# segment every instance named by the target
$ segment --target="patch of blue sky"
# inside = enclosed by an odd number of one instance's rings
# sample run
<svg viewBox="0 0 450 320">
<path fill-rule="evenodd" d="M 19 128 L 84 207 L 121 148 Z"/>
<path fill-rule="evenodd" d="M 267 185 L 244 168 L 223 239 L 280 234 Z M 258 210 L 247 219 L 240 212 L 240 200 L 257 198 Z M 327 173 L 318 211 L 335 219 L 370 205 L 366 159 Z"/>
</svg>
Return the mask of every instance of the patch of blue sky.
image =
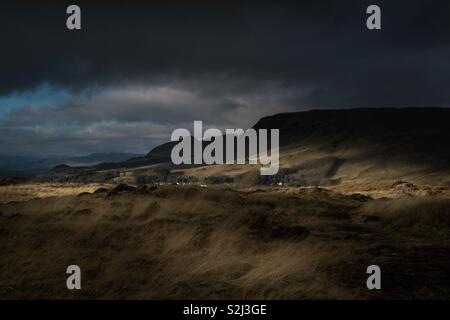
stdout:
<svg viewBox="0 0 450 320">
<path fill-rule="evenodd" d="M 21 91 L 19 92 L 14 92 L 7 96 L 0 96 L 0 117 L 15 109 L 16 109 L 28 106 L 39 107 L 46 107 L 50 106 L 52 107 L 56 106 L 61 105 L 70 94 L 67 90 L 54 87 L 50 85 L 45 83 L 32 90 Z"/>
</svg>

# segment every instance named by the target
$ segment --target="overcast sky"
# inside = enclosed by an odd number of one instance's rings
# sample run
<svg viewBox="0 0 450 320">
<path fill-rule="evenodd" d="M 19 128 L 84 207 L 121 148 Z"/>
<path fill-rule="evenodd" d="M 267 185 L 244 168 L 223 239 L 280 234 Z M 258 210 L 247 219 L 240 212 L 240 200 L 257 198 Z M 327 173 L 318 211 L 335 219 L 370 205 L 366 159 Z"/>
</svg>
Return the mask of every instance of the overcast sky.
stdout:
<svg viewBox="0 0 450 320">
<path fill-rule="evenodd" d="M 93 152 L 147 152 L 158 143 L 168 141 L 172 130 L 181 126 L 192 130 L 192 120 L 203 120 L 205 125 L 222 128 L 249 127 L 261 117 L 281 112 L 326 108 L 376 107 L 385 106 L 448 106 L 450 95 L 450 1 L 321 1 L 283 3 L 230 1 L 164 1 L 165 5 L 131 3 L 127 5 L 74 2 L 80 5 L 82 12 L 82 31 L 66 30 L 66 7 L 73 2 L 59 1 L 55 4 L 40 2 L 3 5 L 0 12 L 0 153 L 40 156 L 63 154 L 85 154 Z M 369 4 L 378 4 L 382 11 L 382 31 L 369 31 L 366 27 L 366 9 Z"/>
</svg>

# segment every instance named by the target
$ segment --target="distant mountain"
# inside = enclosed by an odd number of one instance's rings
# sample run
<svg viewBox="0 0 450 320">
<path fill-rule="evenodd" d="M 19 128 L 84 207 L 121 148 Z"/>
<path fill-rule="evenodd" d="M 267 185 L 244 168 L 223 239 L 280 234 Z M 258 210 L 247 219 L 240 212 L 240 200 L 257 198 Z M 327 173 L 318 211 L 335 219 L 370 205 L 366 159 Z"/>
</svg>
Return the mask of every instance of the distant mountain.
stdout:
<svg viewBox="0 0 450 320">
<path fill-rule="evenodd" d="M 369 108 L 338 110 L 315 110 L 306 112 L 284 113 L 262 118 L 253 128 L 280 129 L 281 166 L 297 166 L 309 161 L 314 161 L 331 157 L 339 160 L 340 166 L 334 169 L 333 178 L 339 178 L 344 180 L 359 179 L 381 180 L 402 178 L 430 183 L 449 183 L 450 171 L 450 108 L 433 108 Z"/>
<path fill-rule="evenodd" d="M 14 156 L 10 155 L 0 154 L 0 176 L 5 176 L 7 177 L 12 176 L 16 176 L 18 177 L 30 175 L 30 171 L 26 169 L 27 165 L 32 162 L 37 160 L 34 158 L 22 156 Z"/>
<path fill-rule="evenodd" d="M 324 148 L 336 148 L 348 146 L 363 145 L 367 143 L 380 143 L 402 149 L 413 141 L 415 149 L 422 150 L 428 149 L 435 143 L 444 143 L 450 132 L 450 108 L 361 108 L 359 109 L 331 110 L 314 110 L 305 112 L 283 113 L 263 118 L 256 123 L 255 129 L 263 128 L 267 129 L 280 128 L 280 141 L 282 146 L 292 146 L 305 144 L 318 143 Z"/>
<path fill-rule="evenodd" d="M 133 157 L 139 157 L 139 154 L 125 153 L 95 153 L 84 156 L 64 156 L 52 157 L 41 159 L 35 157 L 0 155 L 0 175 L 30 175 L 41 172 L 47 171 L 56 166 L 60 165 L 64 165 L 76 167 L 81 166 L 93 166 L 105 162 L 121 162 Z"/>
<path fill-rule="evenodd" d="M 280 129 L 280 166 L 307 180 L 313 176 L 316 182 L 323 178 L 334 181 L 340 181 L 356 179 L 368 179 L 375 180 L 407 178 L 416 181 L 424 181 L 428 183 L 450 183 L 450 151 L 449 147 L 450 135 L 450 108 L 363 108 L 359 109 L 331 110 L 316 110 L 304 112 L 282 113 L 260 119 L 252 128 L 259 129 Z M 176 142 L 168 142 L 153 149 L 143 157 L 134 157 L 125 161 L 113 163 L 102 163 L 86 168 L 77 168 L 82 171 L 97 171 L 102 170 L 136 168 L 161 163 L 170 164 L 170 153 Z M 233 166 L 214 166 L 213 175 L 232 174 Z M 185 167 L 187 175 L 196 175 L 199 171 Z M 201 169 L 202 174 L 206 174 L 210 171 Z M 248 166 L 247 170 L 254 170 L 254 166 Z"/>
<path fill-rule="evenodd" d="M 72 166 L 90 166 L 98 164 L 104 162 L 120 162 L 134 157 L 138 157 L 143 156 L 139 154 L 125 153 L 93 153 L 86 156 L 74 157 L 70 157 L 64 160 L 61 164 Z"/>
<path fill-rule="evenodd" d="M 282 113 L 260 119 L 252 128 L 257 129 L 280 129 L 280 146 L 287 148 L 314 146 L 323 151 L 333 152 L 339 150 L 354 148 L 367 149 L 368 154 L 377 154 L 383 150 L 385 157 L 406 152 L 407 155 L 426 156 L 448 160 L 450 136 L 450 108 L 361 108 L 359 109 L 329 110 L 315 110 L 304 112 Z M 170 154 L 172 147 L 178 142 L 169 142 L 153 148 L 144 158 L 165 161 L 170 161 Z"/>
</svg>

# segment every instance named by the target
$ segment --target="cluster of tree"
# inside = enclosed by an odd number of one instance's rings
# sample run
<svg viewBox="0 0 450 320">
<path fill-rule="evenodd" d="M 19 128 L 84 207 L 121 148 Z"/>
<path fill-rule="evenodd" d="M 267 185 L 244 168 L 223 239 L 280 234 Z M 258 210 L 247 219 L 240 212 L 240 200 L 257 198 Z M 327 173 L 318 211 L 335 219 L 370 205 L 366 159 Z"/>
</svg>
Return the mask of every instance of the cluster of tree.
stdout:
<svg viewBox="0 0 450 320">
<path fill-rule="evenodd" d="M 136 176 L 136 181 L 137 185 L 149 185 L 161 183 L 177 184 L 191 184 L 198 183 L 199 179 L 195 177 L 190 176 L 186 176 L 181 173 L 172 173 L 169 169 L 163 168 L 157 168 L 155 169 L 149 170 L 140 174 Z"/>
<path fill-rule="evenodd" d="M 137 185 L 147 185 L 161 183 L 167 183 L 169 175 L 170 175 L 170 170 L 163 168 L 154 168 L 156 169 L 149 170 L 136 176 L 136 181 Z"/>
<path fill-rule="evenodd" d="M 277 185 L 301 187 L 308 186 L 333 185 L 338 183 L 340 180 L 331 178 L 333 169 L 338 164 L 337 159 L 331 157 L 322 159 L 310 161 L 301 165 L 288 168 L 280 168 L 277 174 L 264 176 L 259 174 L 257 171 L 251 171 L 243 174 L 235 179 L 234 178 L 234 183 L 247 186 L 266 185 Z"/>
<path fill-rule="evenodd" d="M 230 184 L 234 183 L 234 179 L 231 177 L 222 175 L 220 176 L 209 176 L 204 178 L 203 181 L 206 184 Z"/>
<path fill-rule="evenodd" d="M 312 174 L 306 174 L 301 170 L 293 172 L 288 169 L 283 169 L 278 174 L 271 176 L 260 176 L 257 184 L 262 185 L 281 185 L 298 187 L 313 186 L 333 185 L 338 183 L 340 180 L 326 177 L 322 175 Z"/>
</svg>

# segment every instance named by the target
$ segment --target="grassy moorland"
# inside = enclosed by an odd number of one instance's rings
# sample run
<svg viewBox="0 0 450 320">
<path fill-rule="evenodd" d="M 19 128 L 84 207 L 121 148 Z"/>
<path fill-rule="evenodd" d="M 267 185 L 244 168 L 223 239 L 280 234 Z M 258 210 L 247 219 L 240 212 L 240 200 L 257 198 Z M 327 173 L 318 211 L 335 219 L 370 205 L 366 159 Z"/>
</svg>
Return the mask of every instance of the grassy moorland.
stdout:
<svg viewBox="0 0 450 320">
<path fill-rule="evenodd" d="M 374 199 L 361 194 L 343 193 L 320 188 L 235 188 L 168 185 L 150 188 L 105 188 L 92 193 L 94 186 L 63 194 L 52 194 L 48 189 L 45 197 L 13 202 L 2 188 L 2 197 L 7 200 L 0 207 L 0 298 L 85 298 L 214 299 L 218 298 L 331 299 L 428 299 L 450 298 L 450 266 L 447 261 L 450 251 L 450 199 L 445 191 L 416 195 L 395 193 L 395 197 Z M 382 271 L 382 291 L 368 291 L 365 285 L 367 265 L 378 264 Z M 82 272 L 82 290 L 66 290 L 66 267 L 72 264 L 80 265 Z"/>
<path fill-rule="evenodd" d="M 450 171 L 449 130 L 450 109 L 441 108 L 321 110 L 274 115 L 259 119 L 253 129 L 280 129 L 280 171 L 274 176 L 261 176 L 256 165 L 173 166 L 169 158 L 173 142 L 158 146 L 144 156 L 117 163 L 106 163 L 85 167 L 58 166 L 27 181 L 0 180 L 0 298 L 143 298 L 156 299 L 213 298 L 348 299 L 450 299 Z M 66 267 L 72 264 L 80 265 L 82 272 L 82 291 L 66 290 Z M 382 290 L 370 291 L 366 288 L 366 268 L 373 264 L 379 265 L 382 273 Z M 148 188 L 134 188 L 126 185 L 156 185 Z"/>
</svg>

